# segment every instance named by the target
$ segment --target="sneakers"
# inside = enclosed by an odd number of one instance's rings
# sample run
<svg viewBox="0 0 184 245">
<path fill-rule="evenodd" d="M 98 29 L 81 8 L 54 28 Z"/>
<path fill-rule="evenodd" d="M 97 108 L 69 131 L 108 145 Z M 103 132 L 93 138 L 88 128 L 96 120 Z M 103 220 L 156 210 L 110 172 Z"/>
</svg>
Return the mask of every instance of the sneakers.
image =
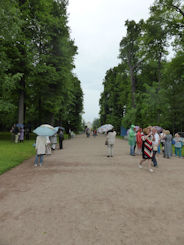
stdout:
<svg viewBox="0 0 184 245">
<path fill-rule="evenodd" d="M 33 165 L 36 167 L 39 165 L 35 164 Z"/>
<path fill-rule="evenodd" d="M 138 165 L 138 166 L 141 170 L 143 167 L 143 166 L 139 164 Z"/>
<path fill-rule="evenodd" d="M 153 173 L 151 172 L 154 172 L 153 169 L 152 170 L 150 167 L 149 172 Z"/>
</svg>

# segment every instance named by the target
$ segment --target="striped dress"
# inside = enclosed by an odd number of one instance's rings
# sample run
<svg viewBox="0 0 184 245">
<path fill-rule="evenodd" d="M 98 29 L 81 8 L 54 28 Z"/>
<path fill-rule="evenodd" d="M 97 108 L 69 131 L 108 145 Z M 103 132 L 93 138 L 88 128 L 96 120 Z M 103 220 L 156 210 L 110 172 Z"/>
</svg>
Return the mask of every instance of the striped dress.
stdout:
<svg viewBox="0 0 184 245">
<path fill-rule="evenodd" d="M 152 142 L 153 138 L 154 137 L 150 136 L 146 139 L 145 138 L 143 135 L 142 139 L 143 143 L 142 148 L 142 155 L 143 159 L 151 159 L 153 155 L 153 149 Z"/>
</svg>

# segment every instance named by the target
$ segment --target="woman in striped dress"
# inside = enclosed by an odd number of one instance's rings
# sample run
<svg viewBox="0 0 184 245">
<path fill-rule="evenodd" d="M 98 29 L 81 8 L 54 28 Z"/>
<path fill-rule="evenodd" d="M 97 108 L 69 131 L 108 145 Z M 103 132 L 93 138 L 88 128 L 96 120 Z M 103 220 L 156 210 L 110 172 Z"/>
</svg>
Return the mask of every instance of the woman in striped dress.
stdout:
<svg viewBox="0 0 184 245">
<path fill-rule="evenodd" d="M 154 139 L 150 128 L 146 128 L 143 130 L 144 136 L 142 136 L 143 145 L 142 146 L 142 159 L 140 163 L 139 164 L 139 168 L 142 168 L 142 163 L 147 160 L 148 160 L 148 165 L 150 173 L 151 172 L 153 172 L 153 169 L 151 168 L 151 164 L 153 153 L 153 148 L 152 143 L 153 139 Z"/>
</svg>

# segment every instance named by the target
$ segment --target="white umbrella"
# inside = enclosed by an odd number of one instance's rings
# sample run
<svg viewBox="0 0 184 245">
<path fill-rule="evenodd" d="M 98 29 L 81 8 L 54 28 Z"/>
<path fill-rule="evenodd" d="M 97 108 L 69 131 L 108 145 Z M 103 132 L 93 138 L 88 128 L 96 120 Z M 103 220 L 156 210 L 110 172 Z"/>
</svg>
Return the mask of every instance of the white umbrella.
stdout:
<svg viewBox="0 0 184 245">
<path fill-rule="evenodd" d="M 101 125 L 103 126 L 99 127 L 97 131 L 99 132 L 97 133 L 106 133 L 108 131 L 113 129 L 113 126 L 110 124 L 104 124 L 106 125 Z"/>
<path fill-rule="evenodd" d="M 54 129 L 54 127 L 48 124 L 42 124 L 41 127 L 46 127 L 52 129 Z"/>
<path fill-rule="evenodd" d="M 34 130 L 32 131 L 36 134 L 42 136 L 52 136 L 57 133 L 57 130 L 52 127 L 53 126 L 46 124 L 44 124 L 38 127 Z"/>
</svg>

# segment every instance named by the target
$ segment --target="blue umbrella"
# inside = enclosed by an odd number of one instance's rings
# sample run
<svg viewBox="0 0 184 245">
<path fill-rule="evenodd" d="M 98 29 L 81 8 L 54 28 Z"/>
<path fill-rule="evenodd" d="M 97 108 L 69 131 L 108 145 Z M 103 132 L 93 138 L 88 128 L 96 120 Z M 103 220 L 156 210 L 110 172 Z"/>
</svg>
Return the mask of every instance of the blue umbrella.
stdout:
<svg viewBox="0 0 184 245">
<path fill-rule="evenodd" d="M 18 127 L 21 128 L 25 127 L 24 126 L 24 125 L 20 123 L 19 123 L 15 125 Z"/>
<path fill-rule="evenodd" d="M 46 125 L 42 125 L 38 127 L 34 130 L 33 131 L 34 133 L 40 136 L 52 136 L 57 133 L 57 130 L 53 127 L 49 125 L 45 124 Z"/>
</svg>

